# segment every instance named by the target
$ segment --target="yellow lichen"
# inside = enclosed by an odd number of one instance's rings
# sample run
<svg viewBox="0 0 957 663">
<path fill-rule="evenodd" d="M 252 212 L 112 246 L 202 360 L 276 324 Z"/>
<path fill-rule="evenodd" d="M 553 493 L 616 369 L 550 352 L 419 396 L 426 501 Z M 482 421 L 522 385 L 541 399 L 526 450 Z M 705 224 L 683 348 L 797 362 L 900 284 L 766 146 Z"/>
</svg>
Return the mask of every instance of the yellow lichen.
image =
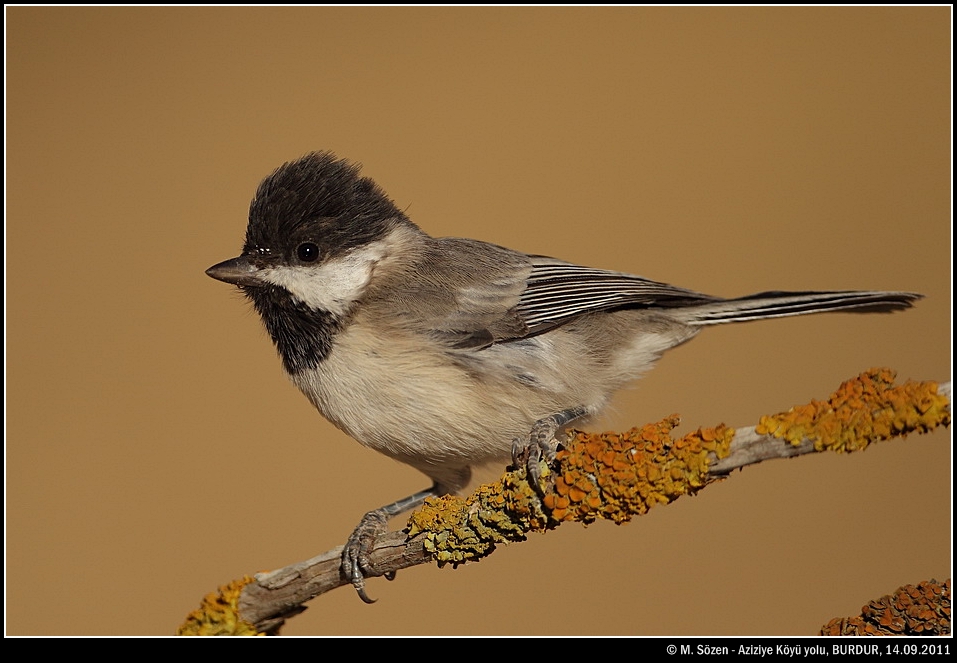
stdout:
<svg viewBox="0 0 957 663">
<path fill-rule="evenodd" d="M 814 400 L 805 405 L 796 406 L 784 413 L 762 417 L 756 429 L 759 434 L 772 435 L 796 445 L 807 439 L 812 440 L 816 451 L 828 450 L 843 452 L 862 450 L 871 442 L 913 432 L 924 432 L 950 423 L 949 400 L 938 394 L 937 382 L 909 382 L 894 387 L 895 373 L 889 369 L 872 369 L 844 383 L 825 401 Z"/>
<path fill-rule="evenodd" d="M 255 581 L 250 576 L 245 577 L 220 587 L 218 591 L 207 595 L 202 601 L 200 607 L 189 614 L 185 622 L 178 628 L 177 635 L 199 635 L 256 636 L 264 634 L 257 631 L 253 625 L 240 618 L 238 608 L 238 601 L 244 586 Z"/>
<path fill-rule="evenodd" d="M 535 530 L 540 531 L 546 527 L 546 519 L 537 496 L 525 479 L 523 471 L 506 473 L 500 481 L 482 486 L 466 499 L 454 496 L 431 498 L 410 517 L 408 528 L 410 537 L 426 531 L 424 545 L 440 565 L 450 563 L 457 565 L 466 561 L 479 559 L 490 553 L 498 543 L 523 540 L 527 532 Z"/>
</svg>

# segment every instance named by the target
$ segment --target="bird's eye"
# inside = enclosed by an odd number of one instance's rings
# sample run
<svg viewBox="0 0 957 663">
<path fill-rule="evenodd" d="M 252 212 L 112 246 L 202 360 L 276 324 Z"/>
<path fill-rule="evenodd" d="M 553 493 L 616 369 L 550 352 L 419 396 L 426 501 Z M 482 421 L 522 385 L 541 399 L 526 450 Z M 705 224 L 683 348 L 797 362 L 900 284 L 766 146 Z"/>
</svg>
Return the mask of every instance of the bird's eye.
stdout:
<svg viewBox="0 0 957 663">
<path fill-rule="evenodd" d="M 306 242 L 298 245 L 296 252 L 298 259 L 303 262 L 315 262 L 319 257 L 320 252 L 319 247 L 314 243 L 310 242 Z"/>
</svg>

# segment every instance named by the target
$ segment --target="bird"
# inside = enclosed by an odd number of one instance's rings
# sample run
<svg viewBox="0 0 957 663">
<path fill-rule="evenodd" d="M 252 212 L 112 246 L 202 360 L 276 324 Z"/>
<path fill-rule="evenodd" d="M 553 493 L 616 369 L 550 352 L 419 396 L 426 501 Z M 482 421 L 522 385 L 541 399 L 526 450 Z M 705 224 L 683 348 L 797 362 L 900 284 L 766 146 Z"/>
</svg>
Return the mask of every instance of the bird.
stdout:
<svg viewBox="0 0 957 663">
<path fill-rule="evenodd" d="M 910 308 L 921 294 L 893 291 L 764 292 L 736 298 L 716 297 L 630 274 L 578 265 L 546 256 L 529 254 L 475 239 L 432 237 L 418 227 L 373 180 L 362 175 L 360 165 L 322 150 L 285 163 L 261 181 L 251 202 L 241 255 L 208 268 L 209 277 L 237 286 L 257 311 L 281 359 L 284 372 L 325 418 L 363 445 L 423 472 L 432 482 L 430 487 L 365 514 L 343 548 L 341 568 L 363 601 L 373 602 L 364 589 L 370 551 L 392 517 L 421 505 L 428 497 L 458 492 L 468 484 L 473 467 L 525 457 L 531 469 L 540 457 L 554 458 L 560 432 L 572 424 L 582 425 L 600 413 L 617 390 L 644 375 L 667 350 L 685 343 L 706 326 L 831 311 L 884 312 Z"/>
</svg>

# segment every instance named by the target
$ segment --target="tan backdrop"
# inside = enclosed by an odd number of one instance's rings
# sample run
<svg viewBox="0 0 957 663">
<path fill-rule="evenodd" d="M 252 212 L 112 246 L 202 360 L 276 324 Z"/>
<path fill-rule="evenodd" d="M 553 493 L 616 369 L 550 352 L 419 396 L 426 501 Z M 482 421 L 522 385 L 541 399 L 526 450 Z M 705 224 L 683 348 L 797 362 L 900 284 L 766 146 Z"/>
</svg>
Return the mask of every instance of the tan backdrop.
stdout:
<svg viewBox="0 0 957 663">
<path fill-rule="evenodd" d="M 286 380 L 256 317 L 236 291 L 203 275 L 204 268 L 239 252 L 248 202 L 259 180 L 284 161 L 321 148 L 360 161 L 417 223 L 432 234 L 468 236 L 729 296 L 770 289 L 903 289 L 928 295 L 912 312 L 890 316 L 831 315 L 712 329 L 666 357 L 649 377 L 621 396 L 602 426 L 620 429 L 680 412 L 686 425 L 752 425 L 760 415 L 828 394 L 840 381 L 874 365 L 892 366 L 905 378 L 950 380 L 950 8 L 451 9 L 405 8 L 7 8 L 7 628 L 9 634 L 168 634 L 219 582 L 303 559 L 342 543 L 362 512 L 427 485 L 422 475 L 360 447 L 321 419 Z M 455 571 L 422 566 L 370 584 L 371 608 L 343 588 L 319 599 L 286 629 L 288 634 L 806 634 L 905 583 L 950 576 L 950 433 L 944 432 L 846 455 L 768 463 L 623 527 L 570 525 Z"/>
</svg>

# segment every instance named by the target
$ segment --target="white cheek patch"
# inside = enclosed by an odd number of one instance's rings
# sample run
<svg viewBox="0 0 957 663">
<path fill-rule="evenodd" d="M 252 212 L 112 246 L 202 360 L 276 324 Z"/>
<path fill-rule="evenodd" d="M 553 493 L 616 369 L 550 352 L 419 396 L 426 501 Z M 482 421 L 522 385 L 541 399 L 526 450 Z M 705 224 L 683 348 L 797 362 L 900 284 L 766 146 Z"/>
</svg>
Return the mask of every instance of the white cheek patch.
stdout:
<svg viewBox="0 0 957 663">
<path fill-rule="evenodd" d="M 262 271 L 261 276 L 265 281 L 285 289 L 298 301 L 313 309 L 320 309 L 336 315 L 344 315 L 348 309 L 363 293 L 377 264 L 386 254 L 387 246 L 385 242 L 376 242 L 367 246 L 352 251 L 344 256 L 331 259 L 315 266 L 282 266 Z"/>
</svg>

